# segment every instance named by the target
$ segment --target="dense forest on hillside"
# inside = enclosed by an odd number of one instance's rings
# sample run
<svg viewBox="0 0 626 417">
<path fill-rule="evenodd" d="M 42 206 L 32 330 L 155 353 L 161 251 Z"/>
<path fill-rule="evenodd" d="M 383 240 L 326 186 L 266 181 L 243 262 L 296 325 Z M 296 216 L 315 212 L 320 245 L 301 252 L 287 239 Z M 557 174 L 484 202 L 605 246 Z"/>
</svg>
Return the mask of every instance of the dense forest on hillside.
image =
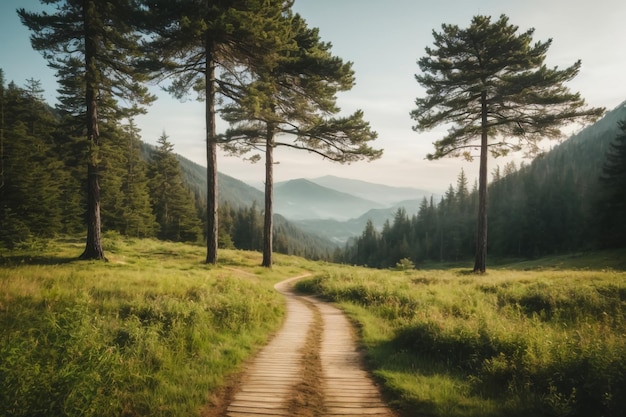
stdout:
<svg viewBox="0 0 626 417">
<path fill-rule="evenodd" d="M 77 126 L 75 117 L 61 109 L 54 109 L 44 101 L 41 85 L 37 80 L 29 80 L 24 88 L 0 79 L 0 151 L 0 248 L 8 249 L 31 244 L 38 239 L 67 234 L 75 234 L 84 232 L 84 214 L 86 209 L 84 163 L 87 149 L 82 140 L 83 128 Z M 100 155 L 104 174 L 100 177 L 103 231 L 133 237 L 155 237 L 172 241 L 202 242 L 205 218 L 205 194 L 200 191 L 206 183 L 206 176 L 201 167 L 182 163 L 165 134 L 160 138 L 158 148 L 141 142 L 138 130 L 132 122 L 123 125 L 112 115 L 101 119 L 100 134 L 104 139 Z M 233 178 L 220 175 L 223 190 L 220 211 L 220 247 L 256 250 L 261 250 L 263 220 L 258 206 L 248 204 L 255 197 L 243 194 L 249 191 Z M 334 249 L 331 243 L 301 231 L 282 218 L 276 220 L 275 247 L 278 252 L 306 256 L 314 259 L 327 259 Z M 262 194 L 257 199 L 262 202 Z"/>
<path fill-rule="evenodd" d="M 494 169 L 489 187 L 489 225 L 488 244 L 490 255 L 502 258 L 533 258 L 552 254 L 622 246 L 626 244 L 624 221 L 624 189 L 626 174 L 626 152 L 624 148 L 626 105 L 622 104 L 596 123 L 586 128 L 531 162 L 518 167 L 513 163 Z M 382 230 L 376 230 L 370 221 L 360 237 L 348 243 L 339 261 L 382 268 L 395 266 L 404 258 L 416 265 L 426 261 L 449 262 L 469 259 L 474 255 L 477 208 L 477 194 L 475 185 L 470 191 L 466 175 L 461 172 L 455 185 L 451 185 L 440 200 L 424 199 L 417 214 L 411 216 L 404 210 L 398 210 L 393 221 L 386 223 Z M 614 155 L 610 164 L 607 155 Z M 608 165 L 614 165 L 610 171 Z"/>
</svg>

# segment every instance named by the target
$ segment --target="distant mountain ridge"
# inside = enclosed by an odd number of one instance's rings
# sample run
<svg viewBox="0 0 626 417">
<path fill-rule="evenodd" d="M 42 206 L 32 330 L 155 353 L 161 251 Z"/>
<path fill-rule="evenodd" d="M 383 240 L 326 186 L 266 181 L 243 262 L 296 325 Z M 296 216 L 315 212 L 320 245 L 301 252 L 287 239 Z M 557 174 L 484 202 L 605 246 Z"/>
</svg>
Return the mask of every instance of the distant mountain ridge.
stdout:
<svg viewBox="0 0 626 417">
<path fill-rule="evenodd" d="M 396 187 L 333 176 L 325 176 L 313 179 L 297 179 L 276 183 L 274 191 L 274 210 L 277 226 L 281 225 L 290 230 L 297 228 L 308 235 L 318 237 L 317 246 L 342 245 L 350 238 L 360 234 L 370 219 L 377 228 L 382 228 L 386 220 L 392 219 L 398 208 L 403 207 L 410 213 L 416 213 L 422 198 L 434 195 L 428 191 L 407 187 Z M 260 190 L 226 174 L 218 173 L 218 196 L 220 204 L 228 204 L 236 208 L 251 207 L 255 202 L 260 211 L 264 204 L 264 193 Z M 206 168 L 181 156 L 177 155 L 185 180 L 192 190 L 201 198 L 206 198 L 207 183 L 206 176 Z M 150 145 L 144 145 L 148 148 L 154 148 Z"/>
<path fill-rule="evenodd" d="M 351 238 L 361 235 L 367 223 L 370 219 L 376 229 L 381 230 L 386 222 L 391 220 L 400 208 L 404 208 L 408 214 L 417 213 L 422 200 L 408 200 L 399 203 L 391 207 L 372 209 L 358 217 L 344 221 L 340 221 L 331 219 L 312 219 L 298 220 L 293 222 L 301 229 L 311 233 L 316 233 L 329 239 L 336 244 L 342 246 Z"/>
<path fill-rule="evenodd" d="M 373 208 L 383 208 L 382 204 L 322 186 L 306 179 L 296 179 L 275 184 L 274 191 L 275 204 L 274 211 L 281 214 L 289 219 L 295 220 L 318 219 L 347 220 L 357 217 Z"/>
<path fill-rule="evenodd" d="M 434 197 L 437 202 L 441 198 L 439 194 L 417 188 L 405 187 L 396 187 L 328 175 L 316 178 L 290 180 L 275 184 L 275 213 L 299 229 L 311 235 L 320 236 L 322 240 L 329 239 L 336 245 L 342 245 L 350 238 L 361 234 L 368 220 L 372 220 L 374 226 L 380 230 L 387 220 L 391 220 L 399 208 L 405 208 L 409 216 L 416 214 L 423 198 Z M 561 158 L 569 159 L 578 156 L 582 160 L 575 162 L 575 172 L 577 176 L 588 177 L 598 177 L 603 157 L 609 143 L 617 132 L 617 122 L 626 116 L 626 102 L 606 114 L 604 118 L 579 132 L 555 147 L 533 163 L 538 164 Z M 264 193 L 260 190 L 232 177 L 220 173 L 218 179 L 220 204 L 228 203 L 236 207 L 250 207 L 255 201 L 260 210 L 263 206 Z M 206 196 L 206 168 L 179 156 L 181 167 L 191 187 L 201 196 Z M 603 140 L 590 141 L 588 137 L 603 138 Z"/>
<path fill-rule="evenodd" d="M 315 178 L 308 180 L 325 187 L 349 194 L 367 200 L 373 201 L 385 206 L 393 206 L 403 201 L 416 200 L 420 200 L 424 197 L 429 197 L 435 193 L 421 189 L 409 187 L 398 187 L 368 182 L 360 180 L 350 179 L 329 175 L 321 177 Z"/>
</svg>

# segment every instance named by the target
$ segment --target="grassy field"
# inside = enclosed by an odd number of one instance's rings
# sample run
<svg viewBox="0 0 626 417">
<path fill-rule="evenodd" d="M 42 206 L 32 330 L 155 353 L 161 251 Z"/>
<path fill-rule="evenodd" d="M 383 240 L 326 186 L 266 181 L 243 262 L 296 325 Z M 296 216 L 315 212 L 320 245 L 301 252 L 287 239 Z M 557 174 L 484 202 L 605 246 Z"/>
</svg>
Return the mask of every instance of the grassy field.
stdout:
<svg viewBox="0 0 626 417">
<path fill-rule="evenodd" d="M 512 264 L 510 269 L 493 269 L 482 277 L 461 269 L 395 272 L 334 267 L 298 283 L 299 290 L 318 294 L 339 303 L 357 323 L 370 365 L 385 387 L 393 403 L 407 416 L 626 416 L 626 273 L 615 269 L 623 263 L 623 252 L 557 258 Z M 567 268 L 569 264 L 586 269 Z"/>
<path fill-rule="evenodd" d="M 390 401 L 406 416 L 617 416 L 626 414 L 626 277 L 623 252 L 586 254 L 512 263 L 492 269 L 486 276 L 476 276 L 460 268 L 401 271 L 382 271 L 312 262 L 278 255 L 272 271 L 262 267 L 259 253 L 222 250 L 217 267 L 203 264 L 205 251 L 202 247 L 149 240 L 129 240 L 113 235 L 104 239 L 109 263 L 74 260 L 82 250 L 82 240 L 67 239 L 40 243 L 26 250 L 0 254 L 0 416 L 202 416 L 210 407 L 213 397 L 279 327 L 285 312 L 282 297 L 272 289 L 274 282 L 310 271 L 315 275 L 300 284 L 300 290 L 317 293 L 341 304 L 357 323 L 371 368 L 384 385 Z"/>
<path fill-rule="evenodd" d="M 205 253 L 202 247 L 146 240 L 127 240 L 113 236 L 104 240 L 109 263 L 73 261 L 81 252 L 83 243 L 71 239 L 46 243 L 22 252 L 4 253 L 0 260 L 0 416 L 199 416 L 210 403 L 210 397 L 267 339 L 280 325 L 284 314 L 283 298 L 272 288 L 275 282 L 303 272 L 305 260 L 277 256 L 276 265 L 271 271 L 260 267 L 260 253 L 221 250 L 219 266 L 211 267 L 202 263 Z"/>
</svg>

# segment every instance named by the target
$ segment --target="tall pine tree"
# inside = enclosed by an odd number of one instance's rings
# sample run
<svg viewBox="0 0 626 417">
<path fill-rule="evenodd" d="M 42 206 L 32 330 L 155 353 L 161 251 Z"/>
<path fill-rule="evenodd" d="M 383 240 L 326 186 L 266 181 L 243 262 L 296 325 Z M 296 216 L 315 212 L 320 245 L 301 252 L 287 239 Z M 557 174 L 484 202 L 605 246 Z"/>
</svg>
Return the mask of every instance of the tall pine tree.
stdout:
<svg viewBox="0 0 626 417">
<path fill-rule="evenodd" d="M 273 56 L 254 68 L 251 79 L 226 73 L 230 88 L 238 90 L 231 105 L 225 106 L 221 113 L 223 118 L 231 123 L 231 127 L 224 136 L 227 149 L 236 154 L 241 154 L 257 149 L 265 152 L 265 189 L 263 266 L 272 267 L 273 223 L 273 185 L 274 147 L 283 146 L 315 153 L 331 160 L 343 163 L 366 159 L 371 160 L 380 157 L 382 152 L 371 148 L 368 143 L 376 138 L 376 133 L 370 130 L 369 123 L 363 120 L 363 114 L 360 110 L 347 117 L 331 117 L 339 112 L 336 102 L 336 93 L 351 89 L 354 83 L 354 74 L 351 65 L 332 55 L 330 43 L 322 42 L 317 29 L 310 29 L 299 15 L 285 17 L 291 25 L 291 33 L 285 41 L 286 45 L 279 45 Z M 244 85 L 236 86 L 237 80 L 247 80 Z M 278 134 L 282 140 L 275 140 Z"/>
<path fill-rule="evenodd" d="M 561 126 L 576 120 L 594 120 L 604 109 L 584 109 L 584 100 L 576 93 L 571 93 L 565 84 L 577 75 L 581 65 L 580 61 L 565 69 L 548 68 L 544 63 L 551 41 L 532 43 L 534 28 L 518 34 L 518 27 L 509 23 L 509 18 L 503 15 L 494 23 L 489 16 L 475 16 L 467 30 L 454 25 L 443 24 L 441 32 L 433 31 L 434 48 L 426 47 L 426 55 L 417 61 L 422 72 L 416 76 L 417 82 L 426 89 L 426 97 L 416 99 L 417 108 L 410 113 L 417 122 L 413 130 L 420 131 L 429 130 L 441 124 L 452 124 L 446 136 L 435 143 L 435 152 L 427 157 L 432 160 L 452 155 L 472 158 L 471 151 L 478 149 L 480 156 L 479 183 L 479 202 L 474 272 L 485 272 L 487 247 L 487 165 L 489 152 L 496 156 L 505 155 L 511 150 L 525 149 L 530 153 L 537 153 L 540 139 L 561 137 Z"/>
<path fill-rule="evenodd" d="M 84 91 L 85 125 L 88 148 L 87 173 L 87 236 L 85 249 L 80 258 L 87 259 L 106 259 L 101 240 L 100 191 L 99 176 L 100 151 L 99 110 L 106 106 L 99 98 L 120 97 L 131 103 L 134 112 L 140 111 L 135 105 L 148 104 L 153 98 L 140 83 L 133 61 L 138 55 L 139 36 L 133 25 L 138 9 L 133 0 L 113 0 L 105 2 L 94 0 L 40 0 L 45 4 L 56 6 L 56 12 L 51 14 L 29 12 L 22 8 L 17 11 L 23 23 L 32 31 L 31 42 L 34 49 L 41 51 L 51 67 L 57 70 L 57 77 L 67 81 L 67 77 L 81 80 L 80 90 Z"/>
<path fill-rule="evenodd" d="M 167 89 L 179 98 L 194 89 L 205 102 L 207 171 L 207 250 L 206 263 L 216 264 L 217 260 L 218 236 L 217 140 L 216 125 L 216 100 L 219 93 L 228 96 L 228 88 L 220 82 L 216 74 L 219 70 L 227 72 L 240 67 L 251 69 L 270 56 L 267 52 L 274 52 L 274 43 L 282 41 L 278 34 L 284 26 L 283 12 L 290 7 L 291 2 L 282 0 L 219 0 L 210 2 L 195 0 L 146 0 L 144 3 L 151 16 L 145 28 L 151 37 L 148 47 L 152 60 L 149 64 L 158 79 L 172 79 Z"/>
</svg>

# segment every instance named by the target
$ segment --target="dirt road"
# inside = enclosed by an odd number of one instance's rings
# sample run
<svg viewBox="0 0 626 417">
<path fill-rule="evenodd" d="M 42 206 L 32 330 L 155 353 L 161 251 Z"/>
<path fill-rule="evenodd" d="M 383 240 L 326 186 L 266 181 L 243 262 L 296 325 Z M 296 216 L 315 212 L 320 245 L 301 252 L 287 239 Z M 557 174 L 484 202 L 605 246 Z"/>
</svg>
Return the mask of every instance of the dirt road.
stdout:
<svg viewBox="0 0 626 417">
<path fill-rule="evenodd" d="M 362 370 L 362 362 L 354 341 L 353 332 L 349 322 L 340 310 L 315 298 L 299 296 L 293 293 L 291 289 L 294 281 L 305 276 L 298 276 L 282 282 L 274 287 L 287 297 L 287 317 L 282 329 L 262 351 L 245 373 L 243 380 L 226 410 L 226 417 L 285 416 L 295 417 L 324 416 L 381 416 L 390 417 L 394 416 L 381 399 L 379 391 L 366 371 Z"/>
</svg>

